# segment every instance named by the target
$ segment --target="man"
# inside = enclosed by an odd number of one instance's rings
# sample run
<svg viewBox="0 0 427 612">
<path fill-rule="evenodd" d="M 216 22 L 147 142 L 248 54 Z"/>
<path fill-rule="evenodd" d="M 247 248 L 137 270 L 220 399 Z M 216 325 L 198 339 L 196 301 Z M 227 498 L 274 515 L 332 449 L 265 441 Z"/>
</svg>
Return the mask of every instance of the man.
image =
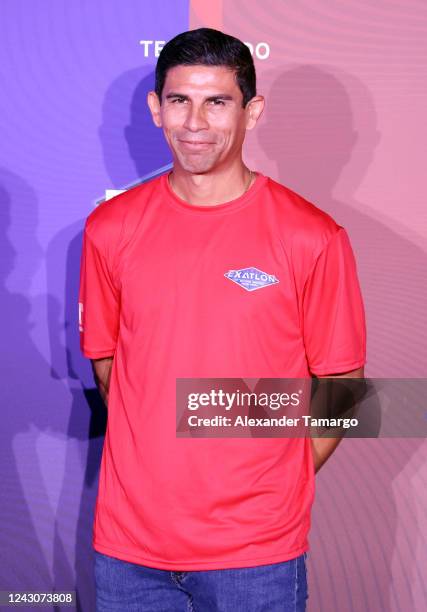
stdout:
<svg viewBox="0 0 427 612">
<path fill-rule="evenodd" d="M 264 108 L 264 98 L 256 93 L 256 79 L 251 53 L 240 40 L 212 29 L 205 28 L 181 33 L 164 46 L 157 63 L 155 88 L 147 100 L 155 125 L 162 128 L 173 155 L 173 170 L 99 205 L 86 219 L 80 278 L 81 349 L 92 361 L 96 380 L 108 409 L 108 423 L 102 459 L 93 538 L 98 611 L 280 611 L 305 609 L 307 590 L 305 566 L 315 473 L 336 447 L 338 438 L 180 438 L 176 436 L 175 387 L 177 378 L 304 378 L 327 376 L 362 377 L 365 360 L 365 318 L 354 258 L 346 230 L 324 212 L 284 186 L 259 172 L 249 170 L 242 160 L 242 147 L 246 131 L 254 128 Z M 253 267 L 258 271 L 256 290 L 235 278 Z"/>
</svg>

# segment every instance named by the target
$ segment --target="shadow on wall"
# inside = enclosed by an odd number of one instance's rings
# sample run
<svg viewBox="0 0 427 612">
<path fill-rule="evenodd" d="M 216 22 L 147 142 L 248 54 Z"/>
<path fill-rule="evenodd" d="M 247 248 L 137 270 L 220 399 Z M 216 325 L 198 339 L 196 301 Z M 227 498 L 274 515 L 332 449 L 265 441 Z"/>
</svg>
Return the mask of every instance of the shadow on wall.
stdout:
<svg viewBox="0 0 427 612">
<path fill-rule="evenodd" d="M 55 492 L 58 472 L 51 466 L 62 464 L 64 457 L 61 447 L 66 439 L 65 409 L 70 405 L 70 393 L 64 381 L 52 379 L 50 362 L 39 351 L 33 337 L 37 330 L 38 317 L 43 318 L 43 311 L 48 295 L 30 296 L 32 279 L 41 267 L 44 253 L 37 239 L 39 201 L 32 187 L 18 176 L 1 167 L 0 172 L 0 250 L 1 333 L 3 349 L 0 353 L 2 422 L 0 433 L 0 477 L 2 493 L 0 507 L 0 546 L 1 590 L 52 590 L 51 553 L 52 534 L 56 521 L 56 503 Z M 58 326 L 58 305 L 52 325 Z"/>
<path fill-rule="evenodd" d="M 171 162 L 172 158 L 170 150 L 164 138 L 162 129 L 154 125 L 146 100 L 147 93 L 154 88 L 154 72 L 141 79 L 141 71 L 129 71 L 117 78 L 106 92 L 102 112 L 102 122 L 98 129 L 104 163 L 112 184 L 105 186 L 123 189 Z"/>
</svg>

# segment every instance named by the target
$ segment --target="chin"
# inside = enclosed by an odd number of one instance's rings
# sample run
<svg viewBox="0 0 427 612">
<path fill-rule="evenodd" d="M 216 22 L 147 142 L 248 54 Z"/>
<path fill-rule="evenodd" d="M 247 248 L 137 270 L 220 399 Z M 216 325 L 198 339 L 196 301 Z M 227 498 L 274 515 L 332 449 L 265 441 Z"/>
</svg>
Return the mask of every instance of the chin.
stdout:
<svg viewBox="0 0 427 612">
<path fill-rule="evenodd" d="M 190 172 L 195 174 L 199 174 L 206 173 L 215 168 L 215 162 L 208 161 L 204 162 L 201 160 L 198 162 L 192 163 L 187 160 L 179 160 L 179 164 L 185 171 Z"/>
</svg>

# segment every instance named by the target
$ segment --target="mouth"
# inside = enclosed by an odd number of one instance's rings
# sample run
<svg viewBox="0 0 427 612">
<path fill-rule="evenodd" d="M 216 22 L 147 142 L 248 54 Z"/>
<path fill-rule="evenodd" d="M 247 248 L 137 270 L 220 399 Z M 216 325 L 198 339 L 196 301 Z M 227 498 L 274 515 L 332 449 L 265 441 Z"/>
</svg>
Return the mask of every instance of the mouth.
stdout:
<svg viewBox="0 0 427 612">
<path fill-rule="evenodd" d="M 202 141 L 188 141 L 179 139 L 178 141 L 184 148 L 196 150 L 210 147 L 213 143 L 212 142 Z"/>
</svg>

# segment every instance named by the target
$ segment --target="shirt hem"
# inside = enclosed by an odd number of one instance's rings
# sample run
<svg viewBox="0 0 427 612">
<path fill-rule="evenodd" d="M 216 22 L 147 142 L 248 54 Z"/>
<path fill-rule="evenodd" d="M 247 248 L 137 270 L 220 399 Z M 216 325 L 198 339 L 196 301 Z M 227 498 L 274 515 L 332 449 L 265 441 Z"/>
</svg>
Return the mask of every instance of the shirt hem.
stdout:
<svg viewBox="0 0 427 612">
<path fill-rule="evenodd" d="M 90 358 L 95 358 L 93 359 L 114 356 L 115 352 L 115 348 L 111 348 L 113 349 L 99 350 L 92 350 L 82 349 L 82 352 L 85 357 Z"/>
<path fill-rule="evenodd" d="M 279 553 L 262 557 L 246 559 L 237 559 L 233 561 L 196 561 L 192 562 L 170 561 L 164 561 L 147 557 L 124 551 L 105 545 L 94 540 L 93 547 L 97 552 L 111 556 L 115 556 L 119 559 L 125 561 L 138 564 L 142 564 L 156 569 L 197 571 L 202 570 L 227 569 L 249 567 L 253 567 L 278 563 L 294 559 L 309 550 L 309 546 L 306 545 L 288 553 Z"/>
<path fill-rule="evenodd" d="M 329 366 L 325 367 L 312 369 L 310 367 L 310 372 L 316 375 L 324 375 L 340 373 L 344 373 L 352 370 L 361 367 L 366 364 L 366 359 L 361 359 L 356 361 L 338 364 L 333 366 Z"/>
</svg>

